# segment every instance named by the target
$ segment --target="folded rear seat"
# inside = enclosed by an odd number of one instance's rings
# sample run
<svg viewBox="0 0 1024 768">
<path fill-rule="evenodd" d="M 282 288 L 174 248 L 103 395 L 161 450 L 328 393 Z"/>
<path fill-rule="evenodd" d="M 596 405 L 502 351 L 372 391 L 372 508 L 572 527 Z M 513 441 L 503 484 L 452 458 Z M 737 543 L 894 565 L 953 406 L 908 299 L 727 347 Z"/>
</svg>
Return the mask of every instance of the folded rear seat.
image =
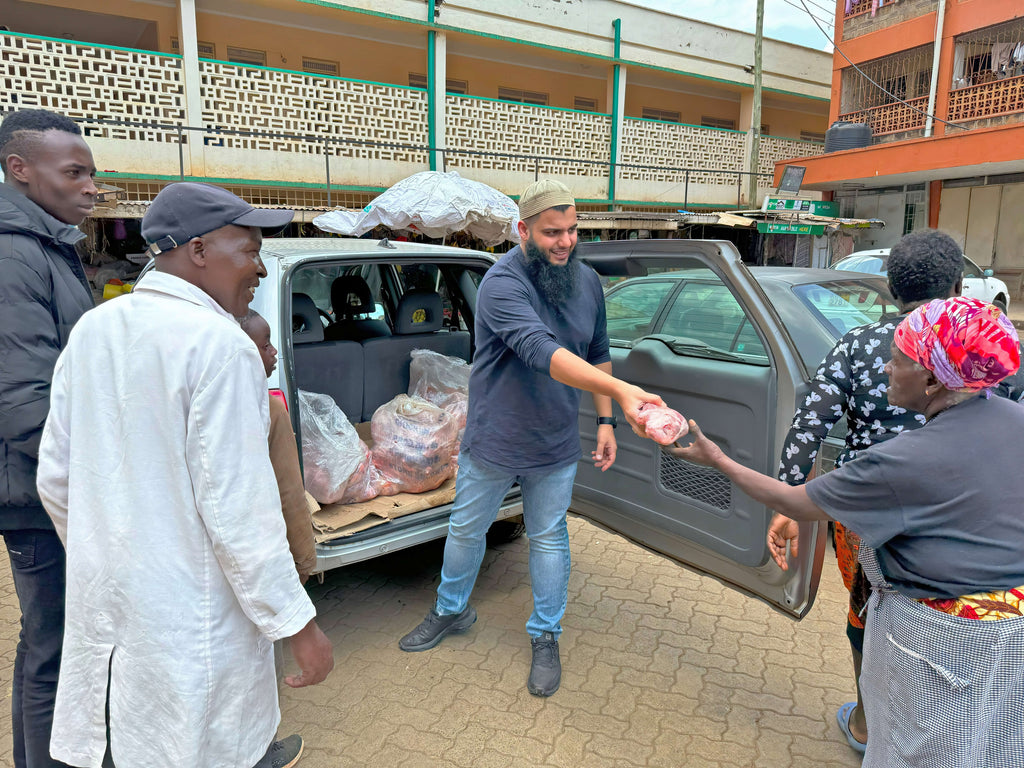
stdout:
<svg viewBox="0 0 1024 768">
<path fill-rule="evenodd" d="M 443 321 L 442 302 L 440 295 L 432 291 L 417 290 L 406 292 L 398 303 L 392 336 L 367 339 L 362 342 L 364 372 L 363 383 L 362 421 L 369 421 L 377 408 L 397 395 L 407 393 L 410 379 L 409 371 L 410 353 L 415 349 L 427 349 L 471 362 L 471 338 L 468 332 L 442 329 Z"/>
</svg>

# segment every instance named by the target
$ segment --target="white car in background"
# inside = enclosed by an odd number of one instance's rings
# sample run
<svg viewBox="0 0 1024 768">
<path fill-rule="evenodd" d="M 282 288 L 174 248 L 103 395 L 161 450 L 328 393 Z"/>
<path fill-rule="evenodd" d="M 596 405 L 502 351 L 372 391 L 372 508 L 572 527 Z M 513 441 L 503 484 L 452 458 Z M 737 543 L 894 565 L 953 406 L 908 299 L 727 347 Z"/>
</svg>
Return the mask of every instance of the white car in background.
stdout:
<svg viewBox="0 0 1024 768">
<path fill-rule="evenodd" d="M 996 306 L 1006 314 L 1009 306 L 1009 290 L 1003 281 L 993 276 L 994 272 L 990 269 L 983 269 L 964 255 L 962 295 L 978 299 Z M 861 272 L 885 276 L 887 272 L 887 259 L 891 250 L 887 248 L 854 252 L 830 267 L 837 270 Z"/>
</svg>

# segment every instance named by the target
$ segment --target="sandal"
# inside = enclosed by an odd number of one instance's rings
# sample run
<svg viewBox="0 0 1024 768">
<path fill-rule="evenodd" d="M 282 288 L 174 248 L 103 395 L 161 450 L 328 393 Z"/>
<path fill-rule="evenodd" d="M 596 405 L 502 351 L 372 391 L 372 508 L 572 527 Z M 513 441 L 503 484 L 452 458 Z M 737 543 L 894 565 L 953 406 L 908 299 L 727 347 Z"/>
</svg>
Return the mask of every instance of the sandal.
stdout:
<svg viewBox="0 0 1024 768">
<path fill-rule="evenodd" d="M 862 754 L 866 752 L 866 743 L 862 743 L 854 737 L 849 728 L 849 721 L 852 713 L 857 706 L 856 702 L 848 702 L 839 708 L 836 715 L 839 726 L 846 738 L 851 748 Z"/>
</svg>

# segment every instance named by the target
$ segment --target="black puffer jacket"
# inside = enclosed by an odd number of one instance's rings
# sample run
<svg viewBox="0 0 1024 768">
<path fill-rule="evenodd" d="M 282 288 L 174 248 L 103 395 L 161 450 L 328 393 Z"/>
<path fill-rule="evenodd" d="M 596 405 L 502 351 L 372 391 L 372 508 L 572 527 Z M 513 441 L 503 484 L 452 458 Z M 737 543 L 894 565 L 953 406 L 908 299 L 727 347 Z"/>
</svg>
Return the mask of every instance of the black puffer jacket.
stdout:
<svg viewBox="0 0 1024 768">
<path fill-rule="evenodd" d="M 72 326 L 93 304 L 93 296 L 74 244 L 85 237 L 77 228 L 64 224 L 7 184 L 0 183 L 0 531 L 53 527 L 41 505 L 36 490 L 37 457 L 41 434 L 49 406 L 50 384 L 56 361 L 66 343 Z"/>
</svg>

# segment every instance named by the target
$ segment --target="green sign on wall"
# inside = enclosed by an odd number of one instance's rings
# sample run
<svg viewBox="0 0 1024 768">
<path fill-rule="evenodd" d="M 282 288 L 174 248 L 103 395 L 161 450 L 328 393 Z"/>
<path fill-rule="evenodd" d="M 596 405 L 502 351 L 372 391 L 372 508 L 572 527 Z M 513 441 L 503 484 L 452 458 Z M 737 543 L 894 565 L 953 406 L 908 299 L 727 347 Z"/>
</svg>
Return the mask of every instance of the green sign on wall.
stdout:
<svg viewBox="0 0 1024 768">
<path fill-rule="evenodd" d="M 769 211 L 806 212 L 815 215 L 835 218 L 839 216 L 839 203 L 831 201 L 818 201 L 784 198 L 768 197 L 762 210 Z"/>
<path fill-rule="evenodd" d="M 758 232 L 772 234 L 793 234 L 816 235 L 823 235 L 825 227 L 823 224 L 803 224 L 776 222 L 757 222 L 757 228 Z"/>
</svg>

